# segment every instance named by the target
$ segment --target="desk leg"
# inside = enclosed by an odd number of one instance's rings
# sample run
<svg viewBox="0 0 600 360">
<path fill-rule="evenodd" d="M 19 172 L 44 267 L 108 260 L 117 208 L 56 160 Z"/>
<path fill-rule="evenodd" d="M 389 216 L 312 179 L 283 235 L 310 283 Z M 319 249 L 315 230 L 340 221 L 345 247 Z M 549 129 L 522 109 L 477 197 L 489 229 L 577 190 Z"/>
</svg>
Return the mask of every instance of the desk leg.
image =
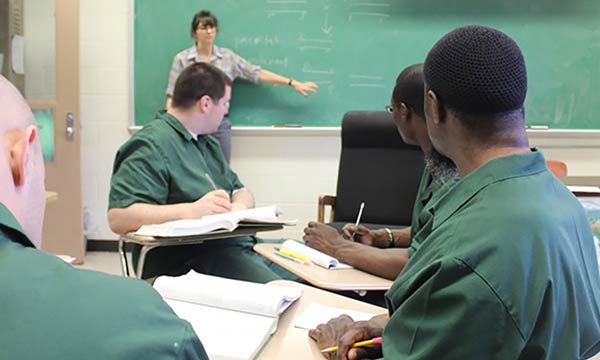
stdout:
<svg viewBox="0 0 600 360">
<path fill-rule="evenodd" d="M 124 242 L 121 237 L 120 239 L 119 237 L 118 244 L 118 249 L 121 259 L 121 263 L 122 273 L 124 277 L 130 277 L 130 272 L 128 264 L 127 256 L 124 247 Z"/>
<path fill-rule="evenodd" d="M 141 279 L 145 261 L 145 258 L 148 252 L 158 246 L 147 245 L 143 245 L 140 251 L 137 267 L 136 276 L 137 277 Z"/>
</svg>

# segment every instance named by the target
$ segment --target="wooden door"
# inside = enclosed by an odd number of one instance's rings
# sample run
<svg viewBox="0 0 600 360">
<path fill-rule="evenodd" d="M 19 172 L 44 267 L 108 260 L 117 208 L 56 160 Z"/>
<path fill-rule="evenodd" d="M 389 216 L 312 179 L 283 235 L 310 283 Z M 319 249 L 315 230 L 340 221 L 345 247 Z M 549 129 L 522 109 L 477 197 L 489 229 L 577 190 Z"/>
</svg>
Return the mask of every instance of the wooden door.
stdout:
<svg viewBox="0 0 600 360">
<path fill-rule="evenodd" d="M 57 200 L 47 203 L 42 244 L 42 249 L 52 253 L 72 256 L 76 258 L 75 263 L 83 262 L 85 247 L 83 232 L 80 154 L 79 98 L 79 0 L 0 0 L 8 3 L 8 25 L 4 41 L 9 45 L 5 48 L 20 51 L 12 43 L 15 39 L 24 41 L 25 45 L 22 54 L 18 53 L 16 58 L 11 56 L 8 63 L 4 64 L 3 74 L 19 88 L 32 108 L 40 126 L 40 136 L 44 150 L 46 170 L 46 189 L 58 193 Z M 9 62 L 20 57 L 24 58 L 24 69 L 18 74 L 19 66 L 15 67 Z"/>
</svg>

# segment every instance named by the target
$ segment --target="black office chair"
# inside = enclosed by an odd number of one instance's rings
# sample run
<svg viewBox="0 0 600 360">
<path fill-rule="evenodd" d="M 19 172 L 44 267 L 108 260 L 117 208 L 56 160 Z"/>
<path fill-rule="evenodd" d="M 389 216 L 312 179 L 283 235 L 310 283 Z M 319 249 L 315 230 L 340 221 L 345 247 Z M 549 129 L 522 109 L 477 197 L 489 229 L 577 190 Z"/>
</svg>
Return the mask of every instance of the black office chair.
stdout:
<svg viewBox="0 0 600 360">
<path fill-rule="evenodd" d="M 345 223 L 355 223 L 361 202 L 366 202 L 360 223 L 369 228 L 399 228 L 410 226 L 413 207 L 424 166 L 422 150 L 418 147 L 404 143 L 390 114 L 384 111 L 353 111 L 345 114 L 342 123 L 342 146 L 340 158 L 336 196 L 324 195 L 319 196 L 318 215 L 318 222 L 325 222 L 325 206 L 331 206 L 329 223 L 340 231 Z"/>
</svg>

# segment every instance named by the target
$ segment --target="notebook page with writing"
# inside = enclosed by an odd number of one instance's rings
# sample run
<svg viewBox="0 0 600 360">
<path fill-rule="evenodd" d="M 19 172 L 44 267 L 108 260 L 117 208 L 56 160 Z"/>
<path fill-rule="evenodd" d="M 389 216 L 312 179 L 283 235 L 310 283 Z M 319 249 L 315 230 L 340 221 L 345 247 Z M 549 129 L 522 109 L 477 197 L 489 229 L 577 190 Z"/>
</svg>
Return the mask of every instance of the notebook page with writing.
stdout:
<svg viewBox="0 0 600 360">
<path fill-rule="evenodd" d="M 218 230 L 232 231 L 237 227 L 237 223 L 224 218 L 217 221 L 200 219 L 188 219 L 171 221 L 160 224 L 144 225 L 137 230 L 134 234 L 139 236 L 170 237 L 196 235 L 204 234 Z"/>
<path fill-rule="evenodd" d="M 282 249 L 286 249 L 291 251 L 305 256 L 309 258 L 315 264 L 330 270 L 345 269 L 351 269 L 351 266 L 343 263 L 336 259 L 326 254 L 314 249 L 307 246 L 299 242 L 292 240 L 286 240 L 281 246 Z"/>
<path fill-rule="evenodd" d="M 224 219 L 237 223 L 243 222 L 244 223 L 271 224 L 292 225 L 296 224 L 297 220 L 285 220 L 279 219 L 279 215 L 281 215 L 281 211 L 274 205 L 270 206 L 260 207 L 249 209 L 241 210 L 220 214 L 204 216 L 202 219 L 210 221 Z"/>
</svg>

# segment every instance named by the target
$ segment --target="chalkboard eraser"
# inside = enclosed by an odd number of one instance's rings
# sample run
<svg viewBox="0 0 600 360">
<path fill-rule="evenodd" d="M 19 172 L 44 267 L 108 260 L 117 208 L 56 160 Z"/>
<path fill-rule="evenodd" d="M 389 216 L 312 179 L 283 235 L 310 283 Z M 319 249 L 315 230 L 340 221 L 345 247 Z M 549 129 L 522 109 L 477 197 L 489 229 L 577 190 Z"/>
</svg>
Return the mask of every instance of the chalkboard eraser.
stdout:
<svg viewBox="0 0 600 360">
<path fill-rule="evenodd" d="M 529 128 L 529 129 L 534 130 L 548 130 L 549 128 L 549 126 L 545 125 L 531 125 Z"/>
<path fill-rule="evenodd" d="M 278 125 L 273 125 L 274 128 L 301 128 L 304 126 L 301 124 L 276 124 Z"/>
</svg>

